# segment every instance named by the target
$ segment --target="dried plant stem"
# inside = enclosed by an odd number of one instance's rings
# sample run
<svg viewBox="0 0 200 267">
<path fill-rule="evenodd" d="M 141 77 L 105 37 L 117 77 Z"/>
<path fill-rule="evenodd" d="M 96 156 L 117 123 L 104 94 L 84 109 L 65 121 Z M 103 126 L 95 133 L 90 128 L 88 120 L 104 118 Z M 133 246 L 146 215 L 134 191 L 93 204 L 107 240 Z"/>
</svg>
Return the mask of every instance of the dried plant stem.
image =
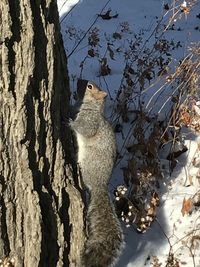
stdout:
<svg viewBox="0 0 200 267">
<path fill-rule="evenodd" d="M 90 26 L 79 41 L 68 55 L 68 58 L 70 58 L 70 57 L 75 51 L 84 39 L 88 33 L 90 31 L 97 21 L 99 17 L 99 15 L 96 15 L 96 17 L 92 24 Z M 108 0 L 101 10 L 100 15 L 101 15 L 104 10 L 110 1 L 111 0 Z"/>
</svg>

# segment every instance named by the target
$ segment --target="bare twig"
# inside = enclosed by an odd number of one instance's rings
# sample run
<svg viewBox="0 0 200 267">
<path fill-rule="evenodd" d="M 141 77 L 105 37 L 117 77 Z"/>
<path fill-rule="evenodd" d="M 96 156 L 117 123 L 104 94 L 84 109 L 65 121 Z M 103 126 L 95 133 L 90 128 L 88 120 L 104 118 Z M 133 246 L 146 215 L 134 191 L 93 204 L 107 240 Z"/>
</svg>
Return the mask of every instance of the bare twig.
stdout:
<svg viewBox="0 0 200 267">
<path fill-rule="evenodd" d="M 79 3 L 77 2 L 70 10 L 67 14 L 66 12 L 66 14 L 62 19 L 60 22 L 61 25 L 66 18 L 73 10 Z M 59 12 L 60 12 L 62 8 L 65 4 L 67 1 L 67 0 L 63 3 L 63 4 Z"/>
<path fill-rule="evenodd" d="M 68 58 L 70 58 L 70 56 L 74 53 L 77 48 L 81 43 L 84 39 L 88 33 L 95 24 L 97 21 L 99 17 L 99 15 L 97 15 L 95 19 L 88 29 L 87 30 L 79 41 L 68 55 Z M 108 0 L 101 10 L 100 13 L 101 15 L 102 13 L 110 1 L 111 0 Z"/>
</svg>

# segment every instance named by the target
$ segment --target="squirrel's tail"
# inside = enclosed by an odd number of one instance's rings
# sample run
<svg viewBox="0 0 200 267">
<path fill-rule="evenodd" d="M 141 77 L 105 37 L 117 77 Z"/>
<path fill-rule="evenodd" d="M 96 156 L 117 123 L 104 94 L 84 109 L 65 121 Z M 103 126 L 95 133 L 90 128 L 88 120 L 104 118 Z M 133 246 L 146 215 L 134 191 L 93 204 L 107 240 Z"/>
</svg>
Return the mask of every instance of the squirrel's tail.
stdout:
<svg viewBox="0 0 200 267">
<path fill-rule="evenodd" d="M 108 267 L 114 266 L 123 248 L 123 236 L 119 221 L 118 220 L 106 188 L 101 190 L 99 187 L 98 190 L 91 190 L 91 194 L 90 203 L 88 210 L 87 218 L 88 228 L 88 240 L 86 241 L 85 250 L 83 257 L 83 262 L 84 267 Z"/>
</svg>

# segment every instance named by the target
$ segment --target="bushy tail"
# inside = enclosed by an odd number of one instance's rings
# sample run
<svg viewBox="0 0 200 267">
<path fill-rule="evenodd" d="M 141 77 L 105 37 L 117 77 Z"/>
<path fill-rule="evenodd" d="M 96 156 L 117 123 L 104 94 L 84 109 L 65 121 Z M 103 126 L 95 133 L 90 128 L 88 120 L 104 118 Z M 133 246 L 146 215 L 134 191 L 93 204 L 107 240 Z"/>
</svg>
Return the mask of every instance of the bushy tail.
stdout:
<svg viewBox="0 0 200 267">
<path fill-rule="evenodd" d="M 91 192 L 91 199 L 89 207 L 87 216 L 88 230 L 88 240 L 86 241 L 85 250 L 83 257 L 83 267 L 111 267 L 116 263 L 121 252 L 123 247 L 123 236 L 120 224 L 117 218 L 110 199 L 106 189 L 100 189 Z"/>
</svg>

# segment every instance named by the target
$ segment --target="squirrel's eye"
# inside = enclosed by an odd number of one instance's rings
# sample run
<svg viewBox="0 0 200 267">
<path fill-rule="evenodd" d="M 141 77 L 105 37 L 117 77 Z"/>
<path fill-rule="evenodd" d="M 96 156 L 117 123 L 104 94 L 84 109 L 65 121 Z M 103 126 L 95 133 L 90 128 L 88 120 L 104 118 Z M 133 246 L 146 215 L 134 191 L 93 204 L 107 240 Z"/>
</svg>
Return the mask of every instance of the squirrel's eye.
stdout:
<svg viewBox="0 0 200 267">
<path fill-rule="evenodd" d="M 93 86 L 90 84 L 86 87 L 88 87 L 88 89 L 92 90 Z"/>
</svg>

